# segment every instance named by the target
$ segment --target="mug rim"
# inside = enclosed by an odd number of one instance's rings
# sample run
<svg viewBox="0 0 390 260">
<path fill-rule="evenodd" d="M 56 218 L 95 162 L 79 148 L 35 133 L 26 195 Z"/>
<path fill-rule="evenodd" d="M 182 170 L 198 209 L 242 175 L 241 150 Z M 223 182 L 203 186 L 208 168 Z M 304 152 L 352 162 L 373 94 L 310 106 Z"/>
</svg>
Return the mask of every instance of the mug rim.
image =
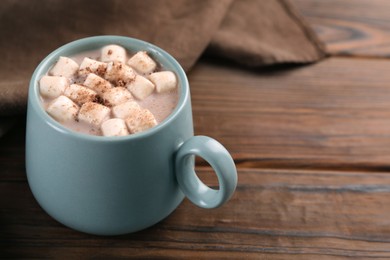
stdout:
<svg viewBox="0 0 390 260">
<path fill-rule="evenodd" d="M 41 61 L 34 71 L 29 84 L 28 100 L 41 118 L 52 128 L 61 133 L 71 137 L 100 142 L 112 142 L 144 138 L 154 134 L 160 131 L 171 123 L 185 107 L 186 100 L 189 99 L 189 86 L 188 79 L 183 69 L 177 60 L 167 52 L 154 44 L 138 39 L 126 36 L 112 35 L 98 35 L 75 40 L 61 46 L 50 53 Z M 71 53 L 74 55 L 80 52 L 97 49 L 109 44 L 117 44 L 131 51 L 145 50 L 150 51 L 156 60 L 166 66 L 168 64 L 171 70 L 173 70 L 178 78 L 179 90 L 179 96 L 177 105 L 167 118 L 155 126 L 151 128 L 141 132 L 124 136 L 101 136 L 91 135 L 75 131 L 63 125 L 50 116 L 43 108 L 40 98 L 38 83 L 38 77 L 45 75 L 53 64 L 57 61 L 60 56 L 68 56 L 63 53 Z M 73 51 L 80 48 L 84 50 L 81 51 Z M 132 48 L 127 47 L 131 45 Z"/>
</svg>

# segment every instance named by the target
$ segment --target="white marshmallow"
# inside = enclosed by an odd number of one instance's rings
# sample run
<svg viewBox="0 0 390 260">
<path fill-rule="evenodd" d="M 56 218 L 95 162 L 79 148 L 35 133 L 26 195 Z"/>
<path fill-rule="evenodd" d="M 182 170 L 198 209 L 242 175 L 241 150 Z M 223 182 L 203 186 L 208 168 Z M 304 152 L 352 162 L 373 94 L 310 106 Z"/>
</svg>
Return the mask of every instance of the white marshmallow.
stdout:
<svg viewBox="0 0 390 260">
<path fill-rule="evenodd" d="M 168 92 L 175 89 L 177 85 L 177 81 L 176 77 L 174 73 L 170 71 L 160 71 L 162 72 L 158 72 L 152 73 L 149 77 L 149 79 L 155 84 L 157 93 L 161 93 Z"/>
<path fill-rule="evenodd" d="M 131 94 L 126 88 L 122 87 L 114 87 L 116 88 L 112 88 L 105 92 L 102 96 L 103 99 L 105 104 L 109 106 L 114 106 L 127 101 L 132 100 L 133 100 L 133 98 Z"/>
<path fill-rule="evenodd" d="M 77 105 L 71 100 L 67 97 L 62 95 L 52 101 L 49 106 L 48 105 L 46 112 L 50 115 L 55 119 L 60 122 L 75 121 L 76 119 L 77 113 L 79 109 Z"/>
<path fill-rule="evenodd" d="M 79 75 L 86 75 L 90 73 L 94 73 L 98 75 L 103 76 L 105 73 L 107 66 L 107 64 L 106 63 L 91 59 L 87 57 L 85 57 L 82 62 L 78 71 Z"/>
<path fill-rule="evenodd" d="M 140 109 L 140 107 L 137 102 L 133 101 L 128 101 L 115 106 L 112 109 L 112 113 L 114 117 L 119 118 L 125 119 L 126 118 L 135 110 L 133 109 Z"/>
<path fill-rule="evenodd" d="M 68 97 L 79 105 L 81 105 L 87 102 L 91 102 L 96 101 L 98 97 L 96 92 L 91 89 L 88 88 L 77 84 L 72 84 L 66 88 L 64 92 L 64 95 Z"/>
<path fill-rule="evenodd" d="M 155 61 L 148 55 L 146 51 L 139 51 L 128 60 L 127 64 L 134 68 L 135 69 L 139 72 L 144 74 L 148 74 L 154 71 L 155 70 L 157 65 Z"/>
<path fill-rule="evenodd" d="M 126 124 L 131 134 L 132 133 L 137 133 L 148 129 L 158 124 L 154 116 L 148 109 L 144 109 L 140 108 L 141 109 L 134 109 L 130 115 L 125 119 Z"/>
<path fill-rule="evenodd" d="M 79 121 L 90 125 L 97 128 L 100 127 L 101 123 L 108 119 L 109 119 L 110 110 L 108 107 L 92 102 L 87 102 L 82 105 L 82 106 L 79 111 L 78 115 L 78 119 Z"/>
<path fill-rule="evenodd" d="M 107 69 L 104 78 L 110 81 L 115 83 L 118 86 L 124 86 L 135 78 L 136 74 L 132 68 L 128 66 L 123 63 L 115 61 L 116 62 L 109 62 L 107 65 Z"/>
<path fill-rule="evenodd" d="M 123 47 L 116 45 L 106 45 L 108 46 L 104 46 L 101 50 L 101 59 L 103 62 L 118 61 L 124 63 L 125 63 L 126 59 L 126 51 Z"/>
<path fill-rule="evenodd" d="M 113 118 L 107 120 L 102 123 L 101 128 L 102 132 L 104 136 L 124 136 L 129 134 L 124 120 L 119 118 Z"/>
<path fill-rule="evenodd" d="M 85 86 L 95 91 L 100 95 L 102 95 L 110 89 L 112 88 L 112 86 L 110 82 L 104 79 L 93 73 L 89 73 L 83 84 Z"/>
<path fill-rule="evenodd" d="M 67 78 L 59 76 L 44 76 L 40 79 L 39 83 L 40 93 L 43 97 L 50 98 L 55 98 L 61 95 L 64 91 L 67 86 L 69 86 L 69 82 Z"/>
<path fill-rule="evenodd" d="M 49 74 L 50 75 L 57 76 L 61 76 L 69 78 L 73 77 L 79 68 L 79 65 L 73 60 L 67 57 L 65 57 L 61 56 L 57 62 L 50 71 Z"/>
<path fill-rule="evenodd" d="M 134 80 L 130 82 L 127 84 L 127 88 L 132 94 L 134 96 L 138 99 L 141 100 L 145 99 L 147 97 L 154 91 L 155 87 L 153 83 L 144 77 L 140 75 L 137 75 Z"/>
</svg>

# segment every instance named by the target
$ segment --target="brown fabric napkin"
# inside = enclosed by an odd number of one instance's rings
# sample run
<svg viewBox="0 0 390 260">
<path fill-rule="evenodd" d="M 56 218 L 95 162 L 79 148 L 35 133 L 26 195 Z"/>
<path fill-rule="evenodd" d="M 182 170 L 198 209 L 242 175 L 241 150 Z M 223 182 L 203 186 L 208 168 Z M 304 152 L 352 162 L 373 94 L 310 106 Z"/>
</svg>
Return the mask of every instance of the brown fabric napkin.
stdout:
<svg viewBox="0 0 390 260">
<path fill-rule="evenodd" d="M 2 34 L 0 42 L 0 55 L 2 59 L 0 73 L 0 130 L 3 124 L 9 126 L 8 118 L 25 112 L 29 80 L 35 68 L 43 58 L 56 48 L 72 40 L 95 35 L 122 35 L 138 38 L 156 44 L 170 53 L 180 62 L 187 72 L 208 47 L 208 53 L 225 57 L 245 65 L 256 66 L 278 63 L 303 63 L 316 61 L 323 57 L 324 53 L 320 43 L 286 0 L 269 0 L 265 1 L 255 0 L 158 0 L 103 0 L 99 1 L 91 0 L 32 0 L 28 1 L 18 0 L 2 0 L 0 7 L 0 30 Z"/>
<path fill-rule="evenodd" d="M 316 36 L 305 23 L 303 19 L 297 14 L 293 7 L 289 2 L 281 0 L 269 0 L 265 1 L 255 0 L 236 0 L 232 4 L 225 17 L 221 25 L 214 35 L 209 47 L 212 53 L 228 58 L 242 64 L 249 66 L 257 66 L 274 64 L 279 63 L 308 63 L 316 61 L 323 57 L 325 53 L 324 48 Z"/>
</svg>

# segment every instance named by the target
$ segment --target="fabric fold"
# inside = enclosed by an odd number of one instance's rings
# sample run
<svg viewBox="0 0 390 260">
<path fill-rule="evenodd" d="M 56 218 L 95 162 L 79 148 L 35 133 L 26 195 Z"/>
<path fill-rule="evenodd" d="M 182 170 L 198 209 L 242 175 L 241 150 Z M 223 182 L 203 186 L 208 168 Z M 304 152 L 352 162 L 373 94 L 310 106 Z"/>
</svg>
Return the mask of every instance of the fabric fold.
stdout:
<svg viewBox="0 0 390 260">
<path fill-rule="evenodd" d="M 322 45 L 310 28 L 306 25 L 290 3 L 285 0 L 270 0 L 266 1 L 250 0 L 240 0 L 233 3 L 219 29 L 214 36 L 209 46 L 209 52 L 217 56 L 221 56 L 235 61 L 243 65 L 255 67 L 258 66 L 283 63 L 310 63 L 319 60 L 325 56 L 325 52 Z"/>
</svg>

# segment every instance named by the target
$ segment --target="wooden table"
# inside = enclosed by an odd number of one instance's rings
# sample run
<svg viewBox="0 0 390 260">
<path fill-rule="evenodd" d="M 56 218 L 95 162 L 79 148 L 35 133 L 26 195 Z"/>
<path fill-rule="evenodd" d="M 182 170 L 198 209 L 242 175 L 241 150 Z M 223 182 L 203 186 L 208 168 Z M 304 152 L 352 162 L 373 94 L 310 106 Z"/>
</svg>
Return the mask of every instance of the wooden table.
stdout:
<svg viewBox="0 0 390 260">
<path fill-rule="evenodd" d="M 390 1 L 357 0 L 351 1 L 294 0 L 293 2 L 325 43 L 330 57 L 314 65 L 280 67 L 268 69 L 247 70 L 233 64 L 203 58 L 189 75 L 192 93 L 195 134 L 213 136 L 225 145 L 232 154 L 238 167 L 239 183 L 234 196 L 225 206 L 215 210 L 199 209 L 186 199 L 173 214 L 160 223 L 144 231 L 117 237 L 100 237 L 79 233 L 63 226 L 44 213 L 33 198 L 26 181 L 24 158 L 24 118 L 20 119 L 19 125 L 0 140 L 0 257 L 28 258 L 61 257 L 65 259 L 131 257 L 137 258 L 180 259 L 319 259 L 351 257 L 355 259 L 390 259 L 390 59 Z M 215 185 L 216 178 L 206 163 L 199 162 L 197 168 L 202 179 L 210 185 Z"/>
</svg>

